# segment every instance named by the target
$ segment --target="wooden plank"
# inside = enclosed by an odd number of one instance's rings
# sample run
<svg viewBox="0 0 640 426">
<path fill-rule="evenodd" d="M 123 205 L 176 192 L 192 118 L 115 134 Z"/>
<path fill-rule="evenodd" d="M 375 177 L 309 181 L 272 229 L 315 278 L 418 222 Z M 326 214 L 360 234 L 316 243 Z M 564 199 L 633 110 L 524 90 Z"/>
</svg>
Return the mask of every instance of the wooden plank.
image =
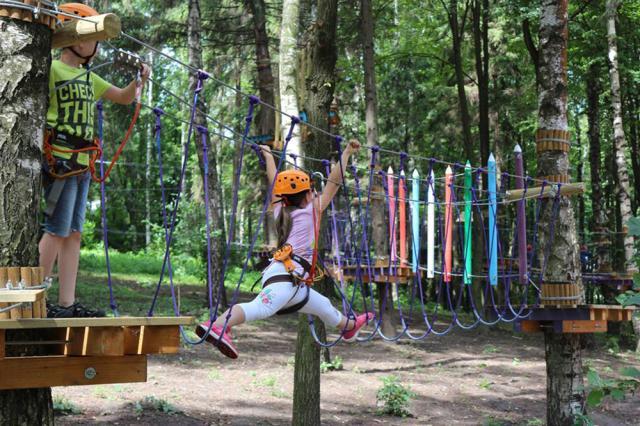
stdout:
<svg viewBox="0 0 640 426">
<path fill-rule="evenodd" d="M 7 281 L 8 278 L 7 273 L 7 268 L 5 267 L 0 267 L 0 291 L 4 288 L 5 288 Z M 1 312 L 0 315 L 0 319 L 3 319 L 10 318 L 10 314 L 7 312 Z M 0 309 L 5 307 L 8 305 L 0 301 Z"/>
<path fill-rule="evenodd" d="M 597 308 L 594 308 L 590 309 L 590 320 L 602 320 L 606 321 L 608 318 L 608 314 L 609 310 L 607 309 Z"/>
<path fill-rule="evenodd" d="M 30 287 L 33 285 L 32 280 L 32 273 L 30 267 L 20 267 L 21 275 L 21 280 L 26 287 Z M 31 303 L 22 306 L 21 310 L 21 314 L 22 318 L 33 318 L 33 307 Z"/>
<path fill-rule="evenodd" d="M 10 320 L 0 320 L 0 329 L 23 329 L 46 328 L 81 327 L 104 327 L 127 326 L 143 326 L 182 325 L 188 326 L 196 324 L 195 317 L 106 317 L 104 318 L 57 318 Z"/>
<path fill-rule="evenodd" d="M 45 295 L 46 291 L 45 289 L 27 289 L 19 290 L 21 289 L 9 290 L 0 290 L 0 302 L 9 303 L 14 303 L 27 302 L 32 303 L 43 299 Z"/>
<path fill-rule="evenodd" d="M 124 355 L 124 329 L 121 327 L 81 327 L 79 328 L 69 328 L 69 340 L 66 353 L 71 356 L 120 356 Z"/>
<path fill-rule="evenodd" d="M 133 356 L 111 357 L 30 357 L 6 358 L 0 360 L 0 390 L 62 386 L 87 385 L 119 383 L 145 382 L 147 378 L 147 360 L 145 355 L 131 355 Z"/>
<path fill-rule="evenodd" d="M 524 333 L 526 333 L 541 332 L 542 330 L 538 321 L 528 320 L 523 320 L 521 321 L 520 322 L 520 331 Z"/>
<path fill-rule="evenodd" d="M 57 28 L 52 37 L 52 48 L 62 48 L 74 45 L 80 42 L 97 41 L 102 41 L 118 37 L 121 31 L 121 23 L 118 16 L 110 13 L 88 17 L 81 20 L 73 20 L 65 22 L 61 27 Z"/>
<path fill-rule="evenodd" d="M 516 201 L 522 199 L 523 197 L 530 198 L 536 198 L 541 197 L 545 198 L 550 197 L 555 197 L 557 192 L 557 185 L 546 185 L 542 191 L 542 187 L 532 187 L 524 189 L 507 190 L 503 200 L 508 201 Z M 583 194 L 585 190 L 585 185 L 581 182 L 577 183 L 561 184 L 560 193 L 563 196 L 569 196 Z"/>
<path fill-rule="evenodd" d="M 7 285 L 17 286 L 20 281 L 20 267 L 7 267 Z M 22 318 L 21 311 L 21 307 L 10 309 L 9 314 L 11 319 L 18 319 Z M 9 305 L 16 302 L 20 302 L 23 300 L 17 300 L 13 301 L 9 300 L 4 300 L 3 294 L 9 294 L 14 292 L 9 290 L 7 291 L 3 291 L 3 293 L 0 293 L 0 301 L 5 301 Z"/>
<path fill-rule="evenodd" d="M 173 354 L 178 353 L 180 346 L 180 329 L 176 326 L 159 326 L 155 327 L 142 327 L 142 334 L 141 338 L 142 342 L 139 353 L 142 354 Z"/>
<path fill-rule="evenodd" d="M 607 332 L 607 321 L 599 320 L 566 320 L 562 322 L 562 333 L 584 333 Z"/>
<path fill-rule="evenodd" d="M 178 326 L 156 326 L 152 327 L 125 327 L 125 354 L 173 354 L 178 353 L 180 346 L 180 332 Z"/>
</svg>

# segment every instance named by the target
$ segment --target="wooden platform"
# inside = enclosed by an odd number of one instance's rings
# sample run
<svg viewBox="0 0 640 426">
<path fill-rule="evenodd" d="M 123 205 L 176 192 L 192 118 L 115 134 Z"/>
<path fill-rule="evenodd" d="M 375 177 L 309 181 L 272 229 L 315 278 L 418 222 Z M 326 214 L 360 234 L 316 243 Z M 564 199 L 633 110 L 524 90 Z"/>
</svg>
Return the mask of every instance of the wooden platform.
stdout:
<svg viewBox="0 0 640 426">
<path fill-rule="evenodd" d="M 96 384 L 137 382 L 146 380 L 147 354 L 176 354 L 181 346 L 179 325 L 190 326 L 196 323 L 194 317 L 120 317 L 114 318 L 27 319 L 0 320 L 0 389 L 9 389 Z M 9 347 L 46 345 L 48 356 L 7 356 Z M 21 336 L 27 329 L 35 339 L 21 340 Z"/>
<path fill-rule="evenodd" d="M 528 319 L 519 320 L 514 323 L 514 327 L 516 331 L 529 333 L 534 332 L 541 332 L 545 328 L 551 328 L 558 333 L 589 333 L 606 332 L 608 328 L 608 322 L 630 321 L 636 308 L 632 307 L 624 307 L 617 305 L 577 305 L 574 307 L 532 307 L 532 312 Z"/>
<path fill-rule="evenodd" d="M 376 266 L 371 266 L 371 270 L 372 274 L 369 274 L 369 269 L 367 265 L 363 265 L 359 266 L 355 265 L 343 266 L 342 271 L 345 280 L 354 281 L 357 277 L 358 268 L 360 268 L 361 275 L 360 277 L 363 283 L 386 283 L 407 284 L 413 279 L 414 274 L 411 266 L 406 266 L 402 265 L 394 266 L 390 270 L 388 265 L 381 265 L 377 264 Z"/>
</svg>

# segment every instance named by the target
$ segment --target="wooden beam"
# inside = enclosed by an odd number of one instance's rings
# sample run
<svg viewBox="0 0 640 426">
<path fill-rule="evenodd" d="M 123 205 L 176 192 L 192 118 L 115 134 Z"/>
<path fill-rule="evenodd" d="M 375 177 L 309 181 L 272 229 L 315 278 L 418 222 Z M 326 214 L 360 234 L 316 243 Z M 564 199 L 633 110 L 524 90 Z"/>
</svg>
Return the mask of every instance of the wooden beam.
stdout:
<svg viewBox="0 0 640 426">
<path fill-rule="evenodd" d="M 524 333 L 528 333 L 541 332 L 542 330 L 539 321 L 527 320 L 523 320 L 521 321 L 520 322 L 520 331 Z"/>
<path fill-rule="evenodd" d="M 186 326 L 196 324 L 195 317 L 106 317 L 104 318 L 63 318 L 59 319 L 53 318 L 39 319 L 4 320 L 0 320 L 0 329 L 28 329 L 51 328 L 80 327 L 104 327 L 127 326 L 143 326 L 182 325 Z"/>
<path fill-rule="evenodd" d="M 46 290 L 42 289 L 33 290 L 27 289 L 22 290 L 18 289 L 12 290 L 8 290 L 0 290 L 0 302 L 7 303 L 19 303 L 23 302 L 27 303 L 31 303 L 35 302 L 44 298 Z"/>
<path fill-rule="evenodd" d="M 562 333 L 584 333 L 607 332 L 607 321 L 599 320 L 570 320 L 566 321 L 562 321 Z"/>
<path fill-rule="evenodd" d="M 76 19 L 66 22 L 60 27 L 57 28 L 52 37 L 52 48 L 62 48 L 71 46 L 81 42 L 96 41 L 102 41 L 118 37 L 121 31 L 121 24 L 120 19 L 116 14 L 109 13 L 85 18 L 81 20 Z"/>
<path fill-rule="evenodd" d="M 178 353 L 180 346 L 180 329 L 176 326 L 156 326 L 152 327 L 125 327 L 125 354 L 173 354 Z"/>
<path fill-rule="evenodd" d="M 510 190 L 506 191 L 504 198 L 505 201 L 516 201 L 522 199 L 523 196 L 527 198 L 548 197 L 555 197 L 557 193 L 557 185 L 549 184 L 542 191 L 542 187 L 533 187 L 527 188 L 525 194 L 525 189 Z M 560 186 L 560 195 L 569 196 L 583 194 L 585 190 L 585 185 L 581 182 L 577 183 L 565 184 Z"/>
<path fill-rule="evenodd" d="M 38 388 L 57 386 L 92 385 L 99 384 L 145 382 L 147 378 L 147 360 L 145 355 L 131 355 L 133 356 L 111 357 L 28 357 L 6 358 L 0 360 L 0 390 L 15 389 Z"/>
<path fill-rule="evenodd" d="M 85 327 L 83 328 L 70 328 L 67 350 L 67 355 L 74 356 L 120 356 L 124 355 L 124 327 Z"/>
</svg>

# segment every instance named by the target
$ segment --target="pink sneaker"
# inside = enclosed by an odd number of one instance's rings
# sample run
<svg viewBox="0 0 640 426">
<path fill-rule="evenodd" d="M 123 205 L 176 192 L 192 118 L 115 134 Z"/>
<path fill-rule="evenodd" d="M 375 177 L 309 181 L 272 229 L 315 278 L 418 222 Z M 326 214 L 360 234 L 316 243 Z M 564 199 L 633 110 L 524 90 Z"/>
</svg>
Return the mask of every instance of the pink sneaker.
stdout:
<svg viewBox="0 0 640 426">
<path fill-rule="evenodd" d="M 358 335 L 360 329 L 374 318 L 374 314 L 370 312 L 370 313 L 363 314 L 356 317 L 355 322 L 355 326 L 350 330 L 343 332 L 343 340 L 346 342 L 351 342 L 355 340 Z"/>
<path fill-rule="evenodd" d="M 234 359 L 238 359 L 238 352 L 229 334 L 231 330 L 229 326 L 224 334 L 220 327 L 213 325 L 208 336 L 206 337 L 206 341 L 219 349 L 221 353 L 230 358 Z M 209 327 L 210 321 L 206 321 L 197 326 L 195 332 L 199 337 L 203 337 L 206 333 Z"/>
</svg>

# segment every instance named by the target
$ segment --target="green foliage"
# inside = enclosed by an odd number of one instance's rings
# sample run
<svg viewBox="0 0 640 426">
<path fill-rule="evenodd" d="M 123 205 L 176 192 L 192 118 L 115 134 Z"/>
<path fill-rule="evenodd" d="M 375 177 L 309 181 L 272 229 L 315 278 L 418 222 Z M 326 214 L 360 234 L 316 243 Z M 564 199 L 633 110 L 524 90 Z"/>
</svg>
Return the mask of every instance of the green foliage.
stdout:
<svg viewBox="0 0 640 426">
<path fill-rule="evenodd" d="M 82 410 L 75 404 L 67 399 L 61 396 L 57 396 L 53 398 L 53 410 L 56 415 L 70 415 L 81 414 Z"/>
<path fill-rule="evenodd" d="M 321 373 L 325 373 L 328 371 L 336 371 L 343 370 L 343 362 L 342 358 L 338 356 L 334 356 L 332 361 L 331 362 L 327 362 L 323 361 L 320 365 L 320 369 Z"/>
<path fill-rule="evenodd" d="M 628 220 L 627 225 L 629 234 L 633 236 L 640 237 L 640 217 L 633 217 Z"/>
<path fill-rule="evenodd" d="M 498 352 L 498 350 L 495 346 L 491 345 L 485 345 L 482 351 L 483 354 L 492 354 Z"/>
<path fill-rule="evenodd" d="M 134 407 L 135 412 L 139 415 L 148 410 L 152 410 L 160 412 L 167 414 L 180 414 L 183 412 L 177 408 L 164 399 L 158 398 L 154 396 L 148 396 L 140 400 L 135 402 Z"/>
<path fill-rule="evenodd" d="M 591 407 L 596 407 L 600 405 L 606 397 L 610 397 L 614 400 L 620 401 L 624 399 L 628 393 L 635 392 L 640 386 L 640 370 L 634 367 L 626 367 L 620 371 L 621 378 L 617 379 L 603 379 L 594 369 L 589 369 L 587 373 L 588 389 L 587 404 Z"/>
<path fill-rule="evenodd" d="M 483 378 L 479 383 L 479 387 L 483 389 L 488 390 L 490 389 L 493 383 L 494 382 L 492 382 L 485 378 Z"/>
<path fill-rule="evenodd" d="M 377 413 L 380 415 L 390 415 L 400 417 L 408 417 L 412 416 L 408 408 L 410 401 L 417 395 L 408 388 L 402 385 L 399 381 L 398 376 L 386 376 L 381 378 L 383 385 L 377 392 Z"/>
</svg>

